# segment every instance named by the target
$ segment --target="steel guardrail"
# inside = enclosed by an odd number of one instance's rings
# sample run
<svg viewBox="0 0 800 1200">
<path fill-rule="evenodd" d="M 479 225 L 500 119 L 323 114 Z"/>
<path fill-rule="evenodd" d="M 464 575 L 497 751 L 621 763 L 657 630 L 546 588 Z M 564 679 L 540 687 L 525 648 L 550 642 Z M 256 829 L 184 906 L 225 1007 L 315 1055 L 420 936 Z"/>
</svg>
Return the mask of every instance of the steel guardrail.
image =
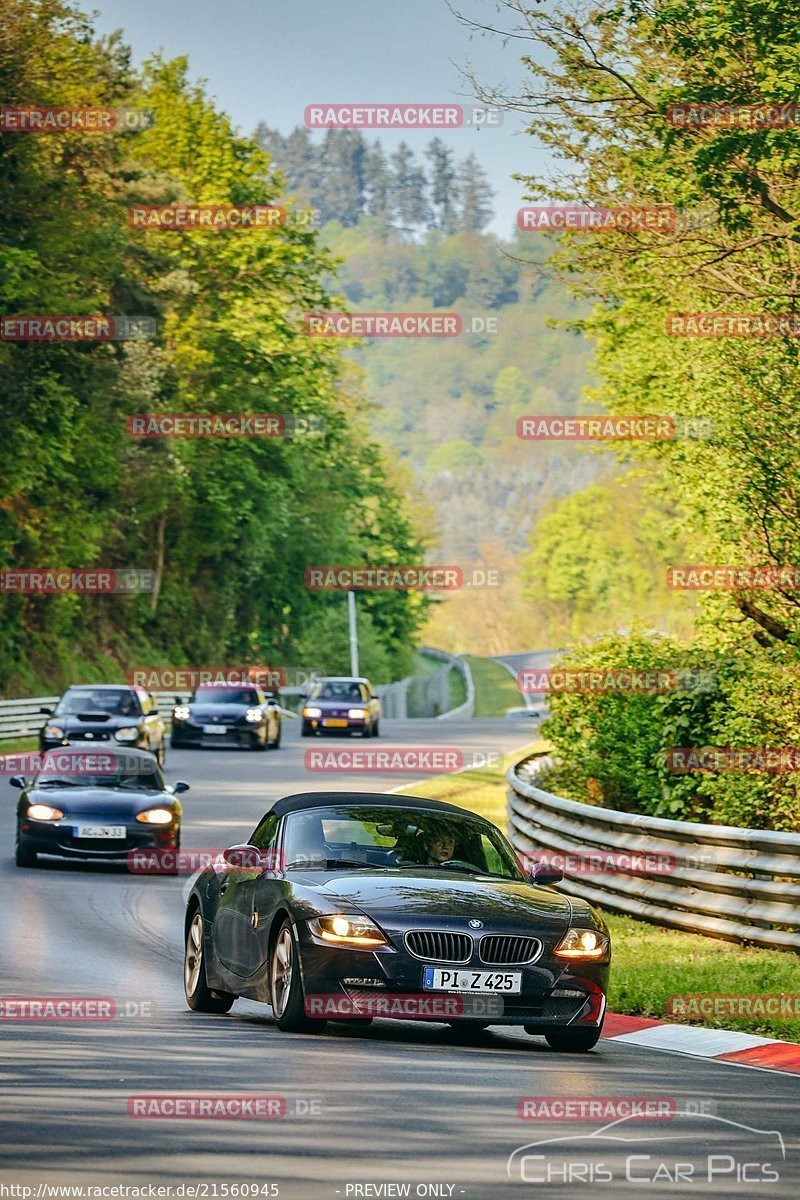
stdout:
<svg viewBox="0 0 800 1200">
<path fill-rule="evenodd" d="M 695 823 L 617 811 L 562 798 L 536 786 L 536 777 L 552 760 L 539 753 L 514 764 L 507 773 L 509 837 L 515 849 L 532 861 L 543 856 L 563 867 L 565 878 L 559 887 L 602 908 L 674 928 L 741 943 L 800 951 L 800 834 Z M 639 855 L 634 871 L 619 866 L 619 856 Z M 604 870 L 604 850 L 615 865 Z"/>
</svg>

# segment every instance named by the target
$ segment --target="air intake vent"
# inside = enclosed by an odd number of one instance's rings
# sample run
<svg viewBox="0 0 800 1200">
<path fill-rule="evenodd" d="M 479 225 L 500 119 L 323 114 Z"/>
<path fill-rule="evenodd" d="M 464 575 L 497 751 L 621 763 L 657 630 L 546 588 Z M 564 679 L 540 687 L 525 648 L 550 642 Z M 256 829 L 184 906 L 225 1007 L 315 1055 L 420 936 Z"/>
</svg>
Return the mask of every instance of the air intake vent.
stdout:
<svg viewBox="0 0 800 1200">
<path fill-rule="evenodd" d="M 467 963 L 471 957 L 473 946 L 472 938 L 467 935 L 442 931 L 425 931 L 410 931 L 405 936 L 405 943 L 410 953 L 416 957 L 428 961 L 451 963 Z"/>
<path fill-rule="evenodd" d="M 542 944 L 538 939 L 525 936 L 499 935 L 489 935 L 481 938 L 479 945 L 479 956 L 482 962 L 488 965 L 521 965 L 533 961 L 541 952 Z"/>
</svg>

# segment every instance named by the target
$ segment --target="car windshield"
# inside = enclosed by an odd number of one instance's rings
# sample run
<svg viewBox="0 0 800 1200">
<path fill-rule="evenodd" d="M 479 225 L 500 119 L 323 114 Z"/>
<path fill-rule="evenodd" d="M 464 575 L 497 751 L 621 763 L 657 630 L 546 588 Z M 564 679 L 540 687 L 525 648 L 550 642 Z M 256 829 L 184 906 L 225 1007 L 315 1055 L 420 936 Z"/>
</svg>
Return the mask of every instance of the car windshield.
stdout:
<svg viewBox="0 0 800 1200">
<path fill-rule="evenodd" d="M 361 686 L 358 682 L 351 680 L 323 680 L 316 684 L 311 693 L 311 700 L 329 700 L 346 702 L 355 700 L 361 702 L 364 698 Z"/>
<path fill-rule="evenodd" d="M 165 789 L 165 780 L 156 763 L 147 761 L 122 763 L 111 761 L 101 763 L 101 769 L 82 769 L 80 761 L 76 760 L 72 768 L 69 763 L 55 765 L 51 768 L 45 766 L 33 780 L 33 788 L 62 788 L 66 787 L 120 789 L 129 791 L 160 792 Z M 108 756 L 96 755 L 101 760 Z"/>
<path fill-rule="evenodd" d="M 452 815 L 423 809 L 357 805 L 348 805 L 302 811 L 287 815 L 284 839 L 284 854 L 287 867 L 328 870 L 361 866 L 367 869 L 420 869 L 445 873 L 458 871 L 519 881 L 525 878 L 511 848 L 498 830 L 468 815 Z"/>
<path fill-rule="evenodd" d="M 137 717 L 142 714 L 136 693 L 127 688 L 109 689 L 76 688 L 68 691 L 61 699 L 55 711 L 59 715 L 72 715 L 82 712 L 108 713 L 115 715 Z"/>
<path fill-rule="evenodd" d="M 193 702 L 218 705 L 240 705 L 244 704 L 256 706 L 260 703 L 257 691 L 251 688 L 217 686 L 199 687 L 194 693 Z"/>
</svg>

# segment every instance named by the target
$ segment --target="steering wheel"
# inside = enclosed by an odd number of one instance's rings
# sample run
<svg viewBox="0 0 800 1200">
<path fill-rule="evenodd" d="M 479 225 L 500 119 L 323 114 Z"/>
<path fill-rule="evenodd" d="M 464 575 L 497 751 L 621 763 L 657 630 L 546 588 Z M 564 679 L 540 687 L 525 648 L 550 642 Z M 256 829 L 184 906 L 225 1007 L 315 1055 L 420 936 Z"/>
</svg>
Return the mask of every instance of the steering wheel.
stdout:
<svg viewBox="0 0 800 1200">
<path fill-rule="evenodd" d="M 458 867 L 466 868 L 474 872 L 479 871 L 475 864 L 459 859 L 452 859 L 446 860 L 438 864 L 439 866 Z"/>
</svg>

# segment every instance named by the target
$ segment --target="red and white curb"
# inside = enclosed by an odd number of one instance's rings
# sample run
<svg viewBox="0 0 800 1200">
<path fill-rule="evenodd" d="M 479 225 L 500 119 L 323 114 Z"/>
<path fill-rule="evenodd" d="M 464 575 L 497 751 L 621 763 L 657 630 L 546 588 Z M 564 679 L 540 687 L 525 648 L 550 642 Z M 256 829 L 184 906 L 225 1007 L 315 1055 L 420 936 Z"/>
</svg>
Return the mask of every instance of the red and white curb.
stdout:
<svg viewBox="0 0 800 1200">
<path fill-rule="evenodd" d="M 663 1022 L 658 1020 L 612 1013 L 607 1013 L 602 1038 L 651 1049 L 668 1051 L 733 1063 L 800 1074 L 800 1044 L 786 1042 L 745 1032 Z"/>
</svg>

